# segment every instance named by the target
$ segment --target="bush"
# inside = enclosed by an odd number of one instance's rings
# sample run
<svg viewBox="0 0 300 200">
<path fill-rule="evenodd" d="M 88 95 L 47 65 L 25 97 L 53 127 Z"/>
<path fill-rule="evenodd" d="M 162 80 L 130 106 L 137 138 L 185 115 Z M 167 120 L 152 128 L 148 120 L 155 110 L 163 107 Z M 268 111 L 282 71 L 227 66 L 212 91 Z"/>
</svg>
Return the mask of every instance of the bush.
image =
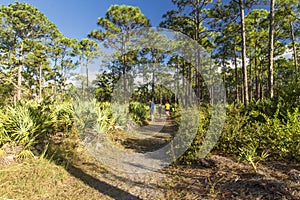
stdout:
<svg viewBox="0 0 300 200">
<path fill-rule="evenodd" d="M 139 124 L 139 125 L 143 125 L 148 117 L 149 117 L 149 111 L 148 106 L 145 105 L 145 104 L 138 102 L 131 102 L 129 105 L 129 111 L 131 116 L 134 121 L 135 122 Z"/>
<path fill-rule="evenodd" d="M 190 164 L 199 159 L 199 151 L 204 140 L 207 130 L 206 130 L 209 124 L 209 120 L 211 113 L 210 108 L 206 107 L 200 107 L 198 114 L 196 117 L 198 108 L 194 107 L 189 109 L 181 109 L 180 116 L 179 118 L 179 113 L 173 114 L 177 116 L 175 119 L 175 122 L 178 123 L 179 129 L 179 142 L 175 144 L 174 149 L 176 155 L 178 155 L 177 151 L 188 148 L 179 158 L 177 162 L 185 164 Z M 181 115 L 190 116 L 192 117 L 185 117 L 185 119 L 182 119 Z M 199 123 L 198 129 L 193 130 L 192 127 L 197 129 L 197 123 Z M 197 132 L 194 138 L 190 138 L 192 137 L 196 131 Z M 192 144 L 187 143 L 192 140 Z"/>
<path fill-rule="evenodd" d="M 11 140 L 16 142 L 19 145 L 23 145 L 25 150 L 37 143 L 38 139 L 42 137 L 47 131 L 52 131 L 51 122 L 51 118 L 45 113 L 43 111 L 37 104 L 33 103 L 21 103 L 14 107 L 7 107 L 6 111 L 7 118 L 3 122 L 6 131 Z"/>
<path fill-rule="evenodd" d="M 259 109 L 253 109 L 250 111 L 248 107 L 246 111 L 242 110 L 233 113 L 234 108 L 229 109 L 226 122 L 225 123 L 222 135 L 219 140 L 218 145 L 216 149 L 221 151 L 238 155 L 242 149 L 250 145 L 256 146 L 259 153 L 264 152 L 272 152 L 270 155 L 274 157 L 286 158 L 290 157 L 294 158 L 298 158 L 300 154 L 299 150 L 300 128 L 300 114 L 297 108 L 292 111 L 285 109 L 282 103 L 278 102 L 276 106 L 272 104 L 272 110 L 269 106 L 268 110 L 259 104 L 257 105 Z"/>
<path fill-rule="evenodd" d="M 20 156 L 25 155 L 33 154 L 29 152 L 31 150 L 39 144 L 41 144 L 42 148 L 51 136 L 58 132 L 63 132 L 65 136 L 72 127 L 73 125 L 72 117 L 71 106 L 70 102 L 65 102 L 58 100 L 60 99 L 52 100 L 47 99 L 39 103 L 35 101 L 20 102 L 14 106 L 8 106 L 1 112 L 0 117 L 0 146 L 8 142 L 12 142 L 16 145 L 20 146 L 24 149 L 20 152 Z"/>
<path fill-rule="evenodd" d="M 267 152 L 271 158 L 294 159 L 300 160 L 300 111 L 296 108 L 291 110 L 287 109 L 283 103 L 279 102 L 266 101 L 262 101 L 250 106 L 251 108 L 233 104 L 227 105 L 227 114 L 223 129 L 214 151 L 225 153 L 233 154 L 237 156 L 247 152 L 252 152 L 253 155 L 262 155 Z M 190 148 L 186 151 L 184 155 L 180 157 L 179 161 L 185 163 L 192 163 L 199 158 L 199 151 L 202 146 L 210 122 L 211 110 L 209 106 L 205 107 L 201 107 L 199 125 L 197 134 Z M 255 152 L 251 148 L 249 147 L 255 147 Z"/>
<path fill-rule="evenodd" d="M 73 101 L 73 106 L 74 118 L 77 129 L 81 138 L 84 139 L 88 139 L 91 135 L 89 134 L 93 134 L 93 137 L 97 135 L 106 134 L 112 129 L 114 128 L 115 123 L 115 119 L 113 118 L 110 103 L 99 103 L 94 99 L 90 101 L 82 101 L 78 99 Z"/>
<path fill-rule="evenodd" d="M 0 147 L 4 144 L 10 141 L 10 139 L 9 135 L 8 135 L 4 125 L 3 123 L 7 118 L 7 116 L 5 115 L 3 110 L 0 110 Z"/>
</svg>

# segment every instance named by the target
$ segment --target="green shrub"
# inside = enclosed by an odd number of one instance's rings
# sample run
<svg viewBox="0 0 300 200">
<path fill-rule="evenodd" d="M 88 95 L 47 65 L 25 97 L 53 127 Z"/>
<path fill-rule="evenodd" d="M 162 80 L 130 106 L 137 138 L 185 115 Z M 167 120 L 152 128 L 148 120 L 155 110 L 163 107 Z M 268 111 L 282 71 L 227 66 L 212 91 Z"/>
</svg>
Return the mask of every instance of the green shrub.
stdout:
<svg viewBox="0 0 300 200">
<path fill-rule="evenodd" d="M 10 141 L 10 139 L 9 135 L 8 135 L 4 125 L 3 122 L 7 120 L 7 114 L 6 116 L 3 112 L 5 111 L 0 110 L 0 147 L 4 144 Z"/>
<path fill-rule="evenodd" d="M 134 121 L 135 122 L 139 124 L 139 125 L 143 125 L 148 117 L 149 117 L 149 111 L 148 106 L 145 105 L 145 104 L 138 102 L 131 102 L 129 105 L 129 111 L 131 116 Z"/>
<path fill-rule="evenodd" d="M 181 155 L 177 161 L 180 163 L 186 164 L 190 164 L 199 159 L 199 151 L 203 141 L 206 135 L 208 124 L 209 126 L 209 120 L 211 113 L 211 112 L 210 108 L 206 107 L 201 107 L 198 112 L 198 108 L 196 107 L 192 107 L 194 108 L 186 109 L 182 109 L 181 114 L 182 115 L 190 116 L 192 117 L 187 117 L 184 119 L 180 118 L 182 119 L 177 118 L 179 125 L 178 123 L 179 129 L 181 131 L 186 130 L 184 133 L 180 132 L 179 138 L 180 142 L 175 145 L 174 147 L 174 151 L 181 149 L 188 149 L 183 153 L 185 154 Z M 195 137 L 193 138 L 189 138 L 195 133 L 196 133 Z M 192 139 L 192 143 L 191 144 L 187 143 Z M 199 123 L 199 126 L 197 127 L 197 123 Z M 197 129 L 192 129 L 192 128 L 196 128 Z"/>
<path fill-rule="evenodd" d="M 98 134 L 104 134 L 113 129 L 114 127 L 115 121 L 113 118 L 111 110 L 110 105 L 109 103 L 101 103 L 99 104 L 101 105 L 97 104 L 97 111 L 96 109 L 97 118 L 96 129 Z"/>
<path fill-rule="evenodd" d="M 300 117 L 300 112 L 296 108 L 293 112 L 287 111 L 287 115 L 283 121 L 277 118 L 271 118 L 265 115 L 266 123 L 262 124 L 264 133 L 262 133 L 268 137 L 263 139 L 267 140 L 266 144 L 268 149 L 272 150 L 272 153 L 281 157 L 285 157 L 298 158 L 299 160 L 300 151 L 299 153 L 300 130 L 300 123 L 299 125 Z"/>
<path fill-rule="evenodd" d="M 262 152 L 261 155 L 258 155 L 257 150 L 257 146 L 255 144 L 251 143 L 248 144 L 248 145 L 241 148 L 239 148 L 240 153 L 239 154 L 239 158 L 240 160 L 244 160 L 250 163 L 255 172 L 257 172 L 257 164 L 265 159 L 270 155 L 265 151 Z"/>
<path fill-rule="evenodd" d="M 17 145 L 19 145 L 23 147 L 25 153 L 29 151 L 33 147 L 38 144 L 46 145 L 43 143 L 50 137 L 57 132 L 64 132 L 65 135 L 71 129 L 73 121 L 72 120 L 72 113 L 70 107 L 70 102 L 63 102 L 58 99 L 51 101 L 47 100 L 40 102 L 33 101 L 21 102 L 14 106 L 7 106 L 0 115 L 0 145 L 2 145 L 6 142 L 13 141 Z M 29 155 L 28 153 L 25 155 Z"/>
<path fill-rule="evenodd" d="M 49 116 L 51 119 L 53 123 L 53 129 L 56 131 L 66 132 L 70 131 L 73 126 L 74 120 L 74 113 L 72 109 L 72 105 L 71 101 L 63 101 L 59 100 L 49 104 L 49 106 L 47 106 L 47 111 L 43 111 L 46 112 L 48 111 Z"/>
<path fill-rule="evenodd" d="M 88 101 L 83 101 L 79 99 L 75 99 L 73 102 L 72 108 L 74 115 L 74 119 L 77 129 L 81 132 L 85 132 L 89 129 L 91 129 L 95 126 L 96 122 L 97 116 L 96 110 L 97 104 L 96 100 Z"/>
<path fill-rule="evenodd" d="M 36 123 L 34 120 L 34 116 L 32 112 L 33 108 L 31 110 L 29 105 L 24 104 L 22 105 L 20 104 L 15 107 L 8 107 L 6 111 L 8 116 L 7 120 L 5 122 L 4 120 L 4 125 L 7 132 L 11 139 L 11 140 L 15 141 L 18 145 L 24 145 L 25 148 L 29 148 L 35 144 L 39 135 L 43 134 L 44 133 L 39 131 L 43 131 L 45 130 L 39 128 L 41 124 Z"/>
<path fill-rule="evenodd" d="M 222 135 L 219 140 L 218 145 L 216 149 L 223 152 L 239 155 L 241 148 L 250 145 L 256 146 L 258 151 L 262 152 L 264 151 L 271 152 L 271 156 L 284 158 L 291 157 L 295 158 L 299 157 L 300 123 L 299 125 L 300 117 L 298 109 L 294 109 L 291 113 L 289 110 L 285 109 L 282 103 L 278 102 L 278 104 L 273 106 L 272 109 L 268 109 L 263 112 L 262 106 L 256 109 L 246 111 L 242 110 L 236 112 L 233 108 L 229 109 L 223 131 Z"/>
<path fill-rule="evenodd" d="M 298 160 L 300 160 L 300 113 L 298 108 L 297 108 L 292 112 L 288 112 L 287 119 L 286 127 L 285 127 L 287 134 L 291 136 L 290 145 L 289 144 L 290 149 L 289 154 L 290 156 L 295 158 Z"/>
<path fill-rule="evenodd" d="M 112 114 L 111 105 L 107 102 L 99 103 L 94 99 L 90 101 L 83 101 L 78 99 L 73 102 L 73 106 L 74 118 L 77 129 L 79 133 L 82 138 L 86 138 L 88 131 L 89 133 L 102 134 L 107 134 L 110 130 L 114 129 L 114 128 L 116 121 L 115 117 Z"/>
<path fill-rule="evenodd" d="M 262 101 L 254 105 L 246 108 L 242 105 L 231 104 L 227 106 L 227 113 L 225 122 L 222 128 L 222 133 L 218 139 L 217 145 L 214 147 L 214 151 L 230 154 L 242 157 L 241 154 L 245 155 L 250 152 L 251 147 L 255 147 L 254 157 L 258 158 L 258 155 L 263 155 L 267 152 L 273 157 L 285 159 L 288 158 L 300 160 L 300 113 L 298 109 L 288 110 L 283 103 L 272 101 Z M 179 162 L 190 164 L 199 158 L 199 151 L 206 139 L 205 137 L 209 126 L 211 114 L 211 109 L 208 105 L 200 108 L 200 112 L 199 125 L 197 134 L 192 144 L 185 154 L 179 158 Z M 252 164 L 255 164 L 254 160 Z"/>
</svg>

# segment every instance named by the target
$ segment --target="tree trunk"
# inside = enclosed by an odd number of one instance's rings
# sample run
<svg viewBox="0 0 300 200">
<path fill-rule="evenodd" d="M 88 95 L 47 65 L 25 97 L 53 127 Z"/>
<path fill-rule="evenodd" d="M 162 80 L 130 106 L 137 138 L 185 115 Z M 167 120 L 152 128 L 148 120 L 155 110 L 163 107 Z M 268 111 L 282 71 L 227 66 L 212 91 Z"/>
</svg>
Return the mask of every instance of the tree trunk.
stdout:
<svg viewBox="0 0 300 200">
<path fill-rule="evenodd" d="M 259 75 L 257 63 L 257 57 L 255 56 L 254 60 L 255 80 L 255 88 L 256 86 L 255 91 L 255 97 L 257 101 L 260 97 L 260 86 L 259 88 L 260 84 L 259 79 Z"/>
<path fill-rule="evenodd" d="M 42 62 L 39 67 L 39 100 L 43 99 L 42 98 Z"/>
<path fill-rule="evenodd" d="M 155 93 L 155 73 L 157 61 L 155 53 L 153 59 L 152 57 L 153 62 L 152 71 L 152 88 L 151 86 L 152 90 L 152 94 L 151 95 L 153 100 Z"/>
<path fill-rule="evenodd" d="M 159 101 L 161 105 L 162 103 L 163 96 L 162 91 L 162 85 L 159 86 L 160 92 L 160 101 Z"/>
<path fill-rule="evenodd" d="M 260 69 L 261 69 L 260 72 L 261 72 L 260 75 L 261 73 L 260 80 L 260 99 L 263 100 L 265 96 L 264 86 L 265 88 L 264 79 L 265 79 L 263 69 L 262 71 L 263 67 L 263 64 L 261 60 Z"/>
<path fill-rule="evenodd" d="M 182 75 L 182 86 L 183 94 L 182 96 L 184 97 L 183 102 L 184 102 L 184 106 L 187 106 L 187 96 L 186 83 L 187 85 L 185 74 L 186 76 L 186 72 L 185 61 L 183 61 L 182 66 L 183 70 Z"/>
<path fill-rule="evenodd" d="M 196 79 L 196 97 L 199 105 L 200 101 L 200 75 L 199 77 L 200 69 L 200 53 L 198 47 L 197 50 L 197 54 L 196 63 L 197 61 L 196 66 L 196 73 L 195 71 Z"/>
<path fill-rule="evenodd" d="M 19 101 L 21 100 L 21 92 L 22 82 L 22 78 L 23 62 L 22 64 L 23 60 L 23 41 L 21 44 L 19 55 L 18 71 L 17 87 L 17 96 L 16 100 Z"/>
<path fill-rule="evenodd" d="M 210 80 L 211 78 L 210 89 L 210 93 L 211 105 L 214 105 L 214 77 L 213 68 L 212 61 L 210 61 L 210 78 L 211 76 Z M 225 84 L 226 77 L 226 73 L 224 73 L 224 82 Z M 226 97 L 226 94 L 225 95 Z"/>
<path fill-rule="evenodd" d="M 127 41 L 124 35 L 123 34 L 122 43 L 122 68 L 123 84 L 124 103 L 128 103 L 126 102 L 127 100 L 127 84 L 126 69 L 127 65 L 126 52 L 126 41 Z"/>
<path fill-rule="evenodd" d="M 188 70 L 188 94 L 189 104 L 187 105 L 191 105 L 192 103 L 192 89 L 193 91 L 192 86 L 192 65 L 188 64 L 189 65 Z"/>
<path fill-rule="evenodd" d="M 297 76 L 298 72 L 298 68 L 297 65 L 298 67 L 297 53 L 295 39 L 293 24 L 292 20 L 290 23 L 291 32 L 291 36 L 293 48 L 294 65 L 294 68 L 295 82 L 299 81 L 296 79 L 298 79 Z"/>
<path fill-rule="evenodd" d="M 88 67 L 88 62 L 89 62 L 87 58 L 85 66 L 86 70 L 86 89 L 88 89 L 89 85 L 89 80 Z"/>
<path fill-rule="evenodd" d="M 270 98 L 273 98 L 274 96 L 274 14 L 275 0 L 270 0 L 270 18 L 269 37 L 269 59 L 268 78 L 268 93 Z"/>
<path fill-rule="evenodd" d="M 252 76 L 252 62 L 251 64 L 252 58 L 250 54 L 249 60 L 249 64 L 250 62 L 249 67 L 249 102 L 251 102 L 253 97 L 253 88 L 252 83 L 253 85 Z"/>
<path fill-rule="evenodd" d="M 196 73 L 195 71 L 196 79 L 196 96 L 198 104 L 200 103 L 200 68 L 201 62 L 200 53 L 201 53 L 199 48 L 197 48 L 196 55 L 197 56 L 196 61 Z M 195 17 L 194 15 L 195 25 L 195 29 L 196 27 L 195 34 L 195 39 L 198 43 L 199 41 L 199 28 L 201 25 L 201 21 L 199 13 L 200 11 L 200 2 L 201 1 L 197 0 L 195 6 L 194 4 Z M 192 67 L 191 65 L 190 67 Z M 189 81 L 191 81 L 190 79 Z M 190 70 L 191 72 L 191 69 Z"/>
<path fill-rule="evenodd" d="M 57 72 L 55 67 L 57 63 L 57 59 L 55 59 L 53 70 L 54 72 L 54 78 L 53 91 L 52 91 L 55 97 L 57 90 L 57 79 L 56 81 Z"/>
<path fill-rule="evenodd" d="M 244 6 L 244 2 L 243 0 L 239 0 L 240 13 L 241 23 L 242 44 L 242 62 L 243 80 L 243 92 L 244 104 L 247 105 L 249 104 L 248 89 L 247 71 L 246 60 L 246 38 L 245 21 Z"/>
<path fill-rule="evenodd" d="M 235 81 L 236 97 L 236 101 L 238 104 L 239 100 L 239 89 L 238 85 L 239 81 L 238 73 L 237 62 L 236 50 L 236 46 L 234 43 L 234 57 L 235 73 L 235 77 L 236 81 Z"/>
<path fill-rule="evenodd" d="M 176 104 L 178 102 L 179 88 L 179 82 L 178 78 L 180 77 L 179 74 L 179 64 L 177 64 L 176 71 L 176 89 L 175 93 L 176 91 L 175 100 Z"/>
</svg>

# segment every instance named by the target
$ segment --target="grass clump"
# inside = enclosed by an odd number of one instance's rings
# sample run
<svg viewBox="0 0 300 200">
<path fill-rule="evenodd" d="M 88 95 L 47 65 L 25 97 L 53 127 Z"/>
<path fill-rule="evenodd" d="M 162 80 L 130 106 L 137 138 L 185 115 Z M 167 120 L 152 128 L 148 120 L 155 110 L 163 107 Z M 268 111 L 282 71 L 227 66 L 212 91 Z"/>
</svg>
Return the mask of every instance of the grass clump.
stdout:
<svg viewBox="0 0 300 200">
<path fill-rule="evenodd" d="M 0 181 L 1 185 L 0 190 L 0 199 L 91 199 L 100 198 L 98 191 L 84 184 L 81 180 L 77 179 L 66 171 L 64 167 L 55 164 L 44 158 L 36 158 L 27 159 L 20 163 L 15 162 L 9 165 L 0 165 L 1 169 L 0 172 Z"/>
</svg>

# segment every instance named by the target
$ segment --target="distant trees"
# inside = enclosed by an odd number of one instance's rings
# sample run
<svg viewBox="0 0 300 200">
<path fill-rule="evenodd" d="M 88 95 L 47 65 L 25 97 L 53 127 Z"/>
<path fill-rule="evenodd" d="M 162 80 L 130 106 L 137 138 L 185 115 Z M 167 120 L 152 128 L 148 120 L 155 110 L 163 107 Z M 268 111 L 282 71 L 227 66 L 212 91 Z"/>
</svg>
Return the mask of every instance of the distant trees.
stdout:
<svg viewBox="0 0 300 200">
<path fill-rule="evenodd" d="M 64 90 L 68 71 L 75 68 L 76 51 L 78 40 L 67 38 L 60 33 L 55 24 L 49 21 L 46 16 L 33 6 L 29 4 L 16 2 L 7 6 L 2 5 L 0 9 L 0 64 L 1 84 L 7 85 L 10 89 L 6 89 L 3 97 L 8 98 L 15 102 L 19 101 L 23 98 L 34 98 L 35 96 L 41 99 L 43 95 L 43 90 L 49 83 L 53 89 L 50 93 L 55 93 L 57 88 Z"/>
<path fill-rule="evenodd" d="M 24 75 L 25 70 L 28 71 L 31 66 L 28 66 L 29 57 L 39 63 L 38 65 L 43 65 L 43 57 L 46 53 L 45 49 L 49 40 L 53 39 L 58 30 L 55 25 L 48 20 L 38 9 L 28 4 L 18 3 L 7 6 L 1 6 L 1 22 L 0 20 L 1 28 L 1 53 L 6 62 L 2 58 L 1 61 L 2 67 L 4 67 L 3 73 L 12 73 L 12 76 L 16 78 L 17 81 L 11 80 L 15 88 L 14 91 L 14 96 L 17 101 L 21 99 L 21 93 L 24 92 Z M 39 54 L 30 54 L 35 51 L 39 51 Z"/>
<path fill-rule="evenodd" d="M 93 62 L 93 59 L 99 57 L 100 55 L 100 47 L 96 42 L 86 38 L 79 41 L 78 45 L 79 61 L 79 65 L 81 66 L 81 70 L 85 70 L 85 75 L 83 76 L 81 76 L 81 80 L 82 92 L 83 97 L 87 96 L 87 94 L 85 94 L 85 90 L 87 93 L 89 89 L 89 67 L 88 67 L 91 62 Z"/>
<path fill-rule="evenodd" d="M 110 64 L 120 64 L 120 68 L 114 67 L 114 72 L 122 75 L 123 80 L 123 84 L 124 96 L 128 95 L 127 94 L 127 82 L 126 73 L 130 68 L 137 56 L 136 52 L 130 52 L 130 36 L 132 31 L 137 28 L 146 27 L 150 26 L 149 20 L 145 16 L 138 7 L 129 6 L 125 5 L 112 5 L 107 11 L 105 17 L 98 17 L 98 23 L 99 29 L 91 31 L 89 37 L 97 40 L 103 42 L 106 47 L 110 47 L 116 51 L 115 58 L 119 60 L 119 62 L 115 62 Z"/>
<path fill-rule="evenodd" d="M 165 13 L 160 24 L 161 27 L 171 29 L 182 33 L 193 39 L 207 51 L 211 53 L 213 65 L 209 66 L 204 66 L 199 55 L 200 51 L 194 50 L 198 55 L 194 67 L 182 59 L 180 53 L 176 56 L 167 56 L 156 64 L 168 63 L 169 69 L 176 69 L 176 73 L 185 77 L 187 82 L 180 82 L 188 95 L 192 93 L 187 86 L 189 82 L 199 101 L 204 102 L 208 95 L 214 95 L 206 89 L 208 84 L 213 84 L 213 80 L 204 82 L 204 74 L 200 74 L 198 69 L 212 70 L 212 66 L 218 67 L 221 71 L 226 87 L 226 99 L 230 102 L 242 102 L 247 106 L 251 101 L 278 96 L 284 88 L 283 84 L 294 87 L 297 80 L 299 56 L 297 52 L 298 41 L 296 39 L 299 32 L 296 27 L 299 27 L 299 20 L 297 3 L 293 0 L 283 0 L 270 4 L 270 9 L 256 9 L 262 6 L 267 6 L 264 2 L 255 0 L 233 0 L 227 3 L 210 1 L 194 0 L 181 1 L 173 0 L 176 8 Z M 139 27 L 137 21 L 131 22 L 132 26 L 127 28 L 128 13 L 140 20 L 144 17 L 137 17 L 135 9 L 119 6 L 112 6 L 107 13 L 106 18 L 99 18 L 98 22 L 100 30 L 92 31 L 89 36 L 105 43 L 119 52 L 119 61 L 109 64 L 111 73 L 121 73 L 116 76 L 124 74 L 134 63 L 129 64 L 129 55 L 124 55 L 125 39 L 118 47 L 110 36 L 123 32 L 148 25 L 146 21 L 141 20 Z M 150 54 L 144 54 L 145 58 L 137 53 L 131 54 L 131 61 L 136 57 L 135 65 L 144 64 L 146 60 L 150 58 Z M 280 58 L 287 50 L 291 50 L 293 54 L 293 67 L 287 57 Z M 115 17 L 123 13 L 117 10 L 123 10 L 126 14 L 122 19 Z M 154 92 L 154 79 L 152 79 L 152 95 Z M 287 78 L 291 81 L 284 81 L 283 77 Z M 152 77 L 154 77 L 153 71 L 149 72 Z M 126 86 L 124 81 L 124 92 Z M 179 98 L 176 94 L 175 100 Z"/>
<path fill-rule="evenodd" d="M 163 19 L 160 25 L 161 27 L 171 29 L 185 34 L 197 42 L 209 52 L 212 50 L 213 44 L 212 38 L 215 36 L 214 32 L 209 31 L 207 27 L 203 25 L 207 17 L 206 6 L 212 1 L 200 0 L 188 0 L 186 1 L 176 0 L 171 1 L 176 5 L 176 9 L 169 11 L 163 15 Z M 181 73 L 185 73 L 190 79 L 194 79 L 194 87 L 195 93 L 199 101 L 204 101 L 204 93 L 205 89 L 204 85 L 204 81 L 200 73 L 201 62 L 200 53 L 200 49 L 195 49 L 197 55 L 195 56 L 196 60 L 196 66 L 192 66 L 188 65 L 184 67 L 186 69 Z"/>
<path fill-rule="evenodd" d="M 130 48 L 134 45 L 132 31 L 138 28 L 149 27 L 151 23 L 138 7 L 122 5 L 112 5 L 107 11 L 105 16 L 98 19 L 98 29 L 90 32 L 87 39 L 80 40 L 65 37 L 52 22 L 36 8 L 26 3 L 16 3 L 0 7 L 0 92 L 2 101 L 16 102 L 24 98 L 36 98 L 41 99 L 46 95 L 56 94 L 64 91 L 71 72 L 79 66 L 85 68 L 85 75 L 81 77 L 82 89 L 90 87 L 89 80 L 88 66 L 94 57 L 99 56 L 100 42 L 105 46 L 115 50 L 114 60 L 103 59 L 106 72 L 95 81 L 98 88 L 97 92 L 100 99 L 108 99 L 118 79 L 123 76 L 123 89 L 126 96 L 129 84 L 126 74 L 131 70 L 135 70 L 129 76 L 135 76 L 139 74 L 152 86 L 152 90 L 146 92 L 149 88 L 144 85 L 135 95 L 141 92 L 146 96 L 157 95 L 163 86 L 155 85 L 155 67 L 167 66 L 170 71 L 175 70 L 173 86 L 175 93 L 182 87 L 188 95 L 191 87 L 201 103 L 208 95 L 212 95 L 206 86 L 212 83 L 205 83 L 203 74 L 198 73 L 201 67 L 206 67 L 206 71 L 212 70 L 212 66 L 217 67 L 225 81 L 226 97 L 229 102 L 243 102 L 246 106 L 252 101 L 268 97 L 274 98 L 291 95 L 295 101 L 299 92 L 299 50 L 300 22 L 298 0 L 273 0 L 267 5 L 260 1 L 252 0 L 233 0 L 227 3 L 219 1 L 185 0 L 187 1 L 172 0 L 176 8 L 165 13 L 159 26 L 180 32 L 190 37 L 212 55 L 212 65 L 202 66 L 201 59 L 196 59 L 194 66 L 182 59 L 182 55 L 169 55 L 158 49 Z M 146 65 L 153 70 L 141 71 L 140 65 Z M 178 75 L 182 75 L 188 81 L 179 80 Z M 178 100 L 178 94 L 174 94 L 174 101 Z M 269 9 L 259 9 L 261 4 Z M 283 56 L 289 51 L 291 56 Z M 196 49 L 195 54 L 199 55 L 200 51 Z M 176 43 L 173 48 L 176 52 Z M 192 86 L 188 88 L 187 82 Z M 121 36 L 116 39 L 115 35 Z"/>
<path fill-rule="evenodd" d="M 299 19 L 297 2 L 292 0 L 271 1 L 268 10 L 264 9 L 257 9 L 262 6 L 266 7 L 265 2 L 254 0 L 233 0 L 228 3 L 196 0 L 186 1 L 180 1 L 172 0 L 178 9 L 167 12 L 163 17 L 161 26 L 179 31 L 193 38 L 208 51 L 212 48 L 212 56 L 215 63 L 221 68 L 225 83 L 226 89 L 227 101 L 242 101 L 246 106 L 252 101 L 268 97 L 272 98 L 277 97 L 286 89 L 295 86 L 297 79 L 299 54 L 297 54 L 297 47 L 299 44 L 295 39 L 295 34 L 299 36 L 299 31 L 294 27 L 299 27 Z M 192 82 L 195 91 L 199 96 L 205 87 L 200 87 L 196 77 Z M 293 66 L 287 57 L 280 57 L 288 51 L 292 52 Z M 196 21 L 200 22 L 201 28 L 197 25 Z M 284 77 L 290 81 L 283 81 Z M 195 21 L 194 16 L 199 18 Z M 200 89 L 200 94 L 196 91 Z"/>
</svg>

